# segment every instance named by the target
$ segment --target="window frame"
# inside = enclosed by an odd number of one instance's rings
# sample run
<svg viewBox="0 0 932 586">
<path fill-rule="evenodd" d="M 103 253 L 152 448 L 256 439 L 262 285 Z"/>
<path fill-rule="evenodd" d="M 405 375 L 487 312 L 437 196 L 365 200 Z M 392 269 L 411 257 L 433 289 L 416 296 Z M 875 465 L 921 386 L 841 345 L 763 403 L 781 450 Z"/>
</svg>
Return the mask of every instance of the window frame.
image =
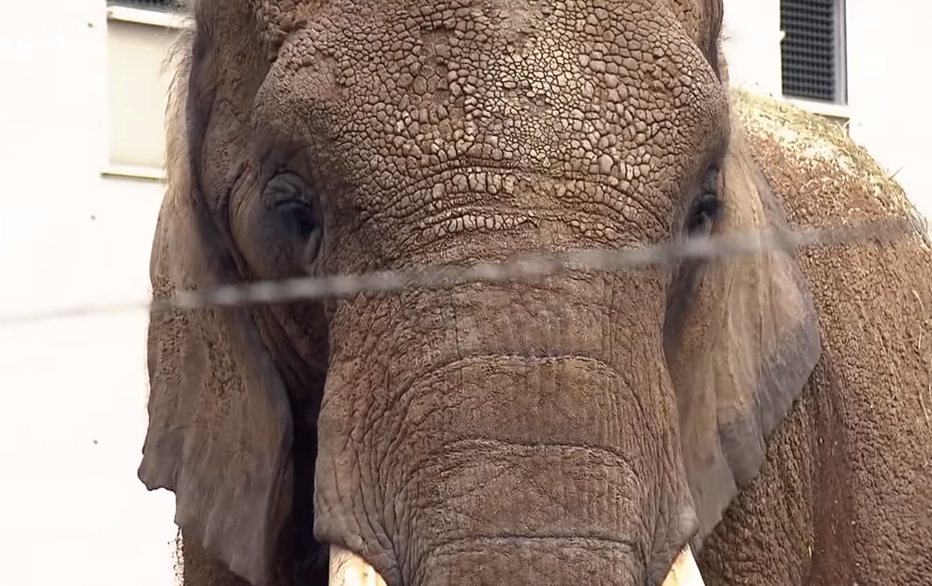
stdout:
<svg viewBox="0 0 932 586">
<path fill-rule="evenodd" d="M 847 132 L 852 118 L 848 81 L 847 0 L 832 0 L 833 6 L 833 18 L 835 41 L 835 94 L 832 100 L 822 100 L 807 98 L 785 93 L 783 89 L 783 70 L 784 64 L 782 50 L 780 56 L 780 83 L 782 99 L 790 104 L 813 113 L 830 119 L 839 124 Z M 786 31 L 781 28 L 779 34 L 780 44 L 784 43 L 786 36 Z M 781 9 L 784 0 L 777 0 Z"/>
<path fill-rule="evenodd" d="M 126 8 L 157 13 L 169 13 L 174 11 L 173 3 L 178 0 L 157 0 L 161 2 L 156 5 L 144 3 L 143 0 L 107 0 L 107 7 Z"/>
<path fill-rule="evenodd" d="M 118 3 L 106 6 L 106 22 L 107 28 L 104 42 L 107 48 L 105 66 L 105 86 L 108 90 L 104 92 L 105 114 L 102 118 L 102 142 L 103 150 L 101 154 L 100 175 L 105 177 L 129 178 L 149 181 L 164 182 L 166 178 L 165 165 L 157 167 L 125 165 L 113 162 L 113 146 L 111 142 L 112 110 L 110 103 L 111 72 L 109 64 L 110 37 L 109 24 L 112 21 L 146 25 L 171 29 L 181 29 L 191 27 L 186 18 L 173 11 L 149 8 L 127 6 Z"/>
<path fill-rule="evenodd" d="M 849 97 L 847 78 L 848 77 L 847 40 L 847 0 L 831 0 L 833 16 L 834 85 L 835 89 L 833 97 L 825 100 L 801 96 L 786 92 L 783 85 L 783 74 L 785 66 L 782 50 L 780 62 L 781 66 L 781 91 L 785 98 L 794 101 L 817 104 L 832 110 L 847 106 Z M 786 30 L 781 28 L 780 35 L 782 45 L 786 38 Z M 781 12 L 786 0 L 778 0 Z"/>
</svg>

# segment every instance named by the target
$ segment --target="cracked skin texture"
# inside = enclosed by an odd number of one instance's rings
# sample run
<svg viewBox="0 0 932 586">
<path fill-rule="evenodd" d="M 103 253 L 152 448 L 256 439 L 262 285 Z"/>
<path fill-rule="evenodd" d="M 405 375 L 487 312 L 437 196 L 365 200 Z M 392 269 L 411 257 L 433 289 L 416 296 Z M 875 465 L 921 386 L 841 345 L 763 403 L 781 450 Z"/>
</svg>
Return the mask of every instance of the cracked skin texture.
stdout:
<svg viewBox="0 0 932 586">
<path fill-rule="evenodd" d="M 364 556 L 394 585 L 474 584 L 659 583 L 680 547 L 693 537 L 708 584 L 918 583 L 927 575 L 930 522 L 910 513 L 930 506 L 929 438 L 920 400 L 929 374 L 914 307 L 932 307 L 919 279 L 929 262 L 929 248 L 917 238 L 890 247 L 813 251 L 795 261 L 780 253 L 624 276 L 560 277 L 534 283 L 454 287 L 439 292 L 369 295 L 324 304 L 153 316 L 149 334 L 150 424 L 139 474 L 148 487 L 175 491 L 187 586 L 244 585 L 227 567 L 256 584 L 323 584 L 326 551 L 313 538 L 349 547 Z M 692 220 L 710 167 L 723 212 L 701 226 L 719 232 L 781 224 L 781 206 L 791 226 L 906 213 L 888 203 L 903 196 L 892 182 L 877 181 L 869 158 L 854 157 L 853 171 L 804 151 L 830 139 L 804 115 L 722 90 L 728 73 L 718 54 L 720 2 L 447 2 L 411 3 L 202 1 L 196 8 L 197 26 L 169 112 L 169 186 L 153 245 L 152 278 L 156 294 L 238 280 L 371 269 L 501 258 L 518 251 L 655 242 L 677 234 Z M 285 194 L 316 210 L 297 224 L 276 209 Z M 294 237 L 316 223 L 317 249 Z M 773 131 L 797 128 L 801 142 Z"/>
<path fill-rule="evenodd" d="M 309 145 L 326 163 L 341 166 L 342 177 L 320 177 L 324 191 L 345 191 L 347 182 L 365 193 L 338 203 L 350 205 L 367 244 L 388 263 L 410 263 L 449 251 L 451 234 L 515 232 L 527 239 L 516 227 L 544 225 L 551 244 L 577 243 L 582 239 L 616 244 L 655 239 L 668 230 L 675 204 L 670 195 L 684 179 L 679 169 L 699 166 L 716 127 L 724 106 L 719 95 L 704 91 L 714 79 L 670 12 L 637 9 L 642 15 L 633 19 L 607 2 L 571 9 L 530 3 L 481 9 L 466 2 L 401 5 L 337 2 L 320 7 L 296 3 L 294 14 L 260 9 L 260 26 L 266 29 L 276 60 L 258 98 L 255 118 L 273 128 L 279 141 L 305 143 L 310 135 L 322 142 Z M 553 179 L 563 179 L 554 199 L 535 197 Z M 387 217 L 404 217 L 410 226 L 400 230 Z M 567 204 L 579 210 L 569 222 L 564 215 Z M 477 238 L 475 247 L 487 253 L 486 239 Z M 296 21 L 307 24 L 286 37 Z M 615 226 L 631 226 L 620 233 Z"/>
</svg>

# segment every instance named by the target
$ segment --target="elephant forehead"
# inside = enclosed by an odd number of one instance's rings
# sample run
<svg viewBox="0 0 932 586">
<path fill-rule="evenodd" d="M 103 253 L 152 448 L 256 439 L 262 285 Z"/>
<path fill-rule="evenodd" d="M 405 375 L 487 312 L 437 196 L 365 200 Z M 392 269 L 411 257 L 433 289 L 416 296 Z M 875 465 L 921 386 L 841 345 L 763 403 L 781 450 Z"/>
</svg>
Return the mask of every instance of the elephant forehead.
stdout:
<svg viewBox="0 0 932 586">
<path fill-rule="evenodd" d="M 283 41 L 259 99 L 260 122 L 273 121 L 278 130 L 323 158 L 317 168 L 341 168 L 341 180 L 368 192 L 409 191 L 447 170 L 467 166 L 518 170 L 562 178 L 589 176 L 620 193 L 669 196 L 695 173 L 715 140 L 719 140 L 726 109 L 725 95 L 711 67 L 669 7 L 658 3 L 569 0 L 548 4 L 515 0 L 460 1 L 410 3 L 338 2 L 298 19 L 305 24 Z M 673 203 L 654 198 L 658 214 Z M 372 197 L 371 206 L 390 205 L 391 200 Z"/>
</svg>

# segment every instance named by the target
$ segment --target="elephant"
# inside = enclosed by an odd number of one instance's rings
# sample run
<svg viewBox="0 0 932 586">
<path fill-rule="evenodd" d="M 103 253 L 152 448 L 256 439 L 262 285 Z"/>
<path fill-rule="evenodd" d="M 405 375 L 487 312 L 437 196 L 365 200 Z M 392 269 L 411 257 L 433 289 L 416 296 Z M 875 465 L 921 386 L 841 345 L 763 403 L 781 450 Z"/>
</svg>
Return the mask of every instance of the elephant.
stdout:
<svg viewBox="0 0 932 586">
<path fill-rule="evenodd" d="M 892 241 L 791 251 L 777 248 L 622 271 L 577 270 L 536 278 L 363 292 L 318 300 L 150 314 L 148 330 L 149 416 L 138 476 L 148 489 L 174 492 L 185 586 L 384 583 L 389 586 L 490 585 L 757 585 L 928 584 L 932 566 L 932 443 L 929 387 L 932 252 L 924 228 Z M 427 0 L 393 3 L 376 0 L 199 0 L 173 54 L 177 71 L 166 116 L 168 182 L 153 238 L 150 275 L 154 296 L 260 280 L 467 265 L 529 252 L 619 248 L 775 229 L 831 226 L 917 215 L 900 187 L 836 125 L 778 102 L 731 87 L 722 48 L 723 0 Z"/>
</svg>

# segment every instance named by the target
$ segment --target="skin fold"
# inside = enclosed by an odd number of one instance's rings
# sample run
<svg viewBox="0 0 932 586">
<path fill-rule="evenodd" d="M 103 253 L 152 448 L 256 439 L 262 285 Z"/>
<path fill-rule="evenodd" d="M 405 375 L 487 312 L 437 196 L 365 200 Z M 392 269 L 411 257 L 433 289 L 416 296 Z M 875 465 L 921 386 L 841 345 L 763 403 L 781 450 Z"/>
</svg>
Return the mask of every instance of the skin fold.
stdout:
<svg viewBox="0 0 932 586">
<path fill-rule="evenodd" d="M 919 230 L 900 242 L 806 251 L 795 257 L 780 251 L 617 274 L 575 273 L 537 280 L 364 294 L 322 302 L 152 315 L 149 331 L 149 426 L 138 476 L 148 488 L 175 492 L 186 586 L 327 584 L 327 546 L 339 546 L 358 554 L 392 586 L 564 584 L 660 585 L 680 550 L 691 545 L 707 585 L 919 584 L 929 580 L 932 516 L 932 468 L 929 380 L 930 248 Z M 195 30 L 181 40 L 168 118 L 169 184 L 154 237 L 150 273 L 155 295 L 253 280 L 501 260 L 517 253 L 651 244 L 676 238 L 913 215 L 900 190 L 843 136 L 815 132 L 816 119 L 729 91 L 720 47 L 721 1 L 484 0 L 320 1 L 203 0 L 192 7 Z"/>
</svg>

